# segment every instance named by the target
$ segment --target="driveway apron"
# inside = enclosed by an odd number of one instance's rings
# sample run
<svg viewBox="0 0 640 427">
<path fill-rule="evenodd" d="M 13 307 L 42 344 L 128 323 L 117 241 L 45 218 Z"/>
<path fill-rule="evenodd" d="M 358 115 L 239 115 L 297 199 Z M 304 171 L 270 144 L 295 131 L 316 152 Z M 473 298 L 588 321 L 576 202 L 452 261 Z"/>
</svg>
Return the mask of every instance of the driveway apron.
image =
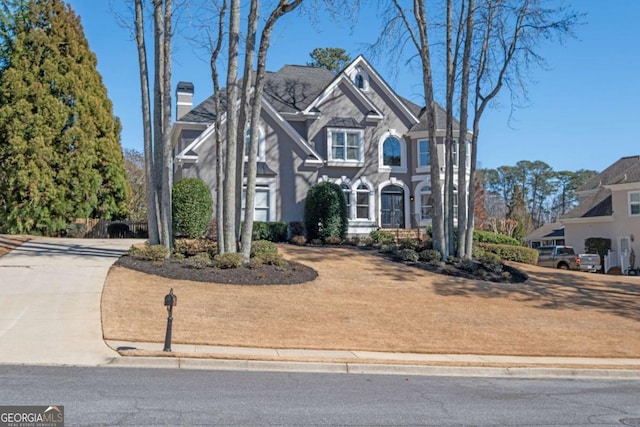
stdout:
<svg viewBox="0 0 640 427">
<path fill-rule="evenodd" d="M 46 364 L 85 366 L 95 366 L 106 362 L 118 355 L 103 342 L 100 305 L 103 286 L 109 268 L 132 244 L 141 241 L 129 239 L 73 239 L 37 238 L 22 245 L 0 259 L 0 363 L 15 364 Z"/>
</svg>

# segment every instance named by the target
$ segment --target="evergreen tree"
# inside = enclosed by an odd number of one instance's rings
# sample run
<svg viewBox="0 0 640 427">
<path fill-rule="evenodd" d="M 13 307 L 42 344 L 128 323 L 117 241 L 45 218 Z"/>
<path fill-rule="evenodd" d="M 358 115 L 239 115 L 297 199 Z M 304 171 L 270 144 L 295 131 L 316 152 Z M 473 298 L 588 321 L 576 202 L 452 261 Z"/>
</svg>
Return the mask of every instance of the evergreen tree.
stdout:
<svg viewBox="0 0 640 427">
<path fill-rule="evenodd" d="M 13 11 L 13 40 L 5 40 L 4 66 L 0 71 L 0 231 L 12 233 L 54 233 L 63 229 L 74 218 L 119 218 L 126 215 L 129 194 L 120 144 L 120 122 L 112 113 L 112 105 L 97 69 L 97 59 L 90 50 L 79 19 L 63 0 L 31 0 Z"/>
<path fill-rule="evenodd" d="M 341 48 L 334 48 L 331 47 L 327 48 L 316 48 L 309 54 L 313 61 L 306 63 L 310 66 L 325 68 L 335 73 L 338 73 L 344 69 L 352 60 L 345 50 Z"/>
</svg>

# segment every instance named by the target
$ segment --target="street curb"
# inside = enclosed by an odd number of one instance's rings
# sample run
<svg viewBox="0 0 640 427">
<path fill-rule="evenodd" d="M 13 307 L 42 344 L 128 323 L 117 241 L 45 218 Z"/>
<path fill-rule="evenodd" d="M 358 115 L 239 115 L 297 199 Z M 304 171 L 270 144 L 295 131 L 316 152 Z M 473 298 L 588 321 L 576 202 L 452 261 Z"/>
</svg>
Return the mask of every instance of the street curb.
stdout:
<svg viewBox="0 0 640 427">
<path fill-rule="evenodd" d="M 118 357 L 101 367 L 130 368 L 154 368 L 200 370 L 224 370 L 228 371 L 326 373 L 381 375 L 440 376 L 465 377 L 518 378 L 532 379 L 555 378 L 596 379 L 640 380 L 640 370 L 604 369 L 577 369 L 546 367 L 530 367 L 526 368 L 510 367 L 472 367 L 376 364 L 320 362 L 298 362 L 243 360 L 149 357 Z"/>
</svg>

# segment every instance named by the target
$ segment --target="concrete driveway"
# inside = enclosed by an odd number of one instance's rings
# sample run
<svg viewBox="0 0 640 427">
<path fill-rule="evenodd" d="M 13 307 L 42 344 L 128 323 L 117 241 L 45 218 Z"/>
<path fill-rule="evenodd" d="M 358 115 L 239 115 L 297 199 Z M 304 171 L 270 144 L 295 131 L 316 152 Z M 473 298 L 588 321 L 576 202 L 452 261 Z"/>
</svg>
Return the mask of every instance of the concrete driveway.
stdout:
<svg viewBox="0 0 640 427">
<path fill-rule="evenodd" d="M 46 364 L 85 366 L 96 366 L 119 356 L 104 343 L 102 335 L 100 303 L 103 285 L 109 268 L 132 244 L 142 241 L 130 239 L 77 239 L 35 238 L 0 258 L 0 363 L 11 364 Z"/>
</svg>

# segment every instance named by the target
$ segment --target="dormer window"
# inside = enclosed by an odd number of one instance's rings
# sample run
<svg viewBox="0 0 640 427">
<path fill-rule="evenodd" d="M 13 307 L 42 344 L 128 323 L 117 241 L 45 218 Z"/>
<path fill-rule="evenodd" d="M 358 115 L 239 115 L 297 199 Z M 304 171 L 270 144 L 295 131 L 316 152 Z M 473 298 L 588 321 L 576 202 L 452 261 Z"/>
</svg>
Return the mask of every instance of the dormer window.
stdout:
<svg viewBox="0 0 640 427">
<path fill-rule="evenodd" d="M 354 85 L 359 89 L 365 92 L 369 90 L 369 75 L 361 68 L 359 67 L 353 72 L 352 77 Z"/>
</svg>

